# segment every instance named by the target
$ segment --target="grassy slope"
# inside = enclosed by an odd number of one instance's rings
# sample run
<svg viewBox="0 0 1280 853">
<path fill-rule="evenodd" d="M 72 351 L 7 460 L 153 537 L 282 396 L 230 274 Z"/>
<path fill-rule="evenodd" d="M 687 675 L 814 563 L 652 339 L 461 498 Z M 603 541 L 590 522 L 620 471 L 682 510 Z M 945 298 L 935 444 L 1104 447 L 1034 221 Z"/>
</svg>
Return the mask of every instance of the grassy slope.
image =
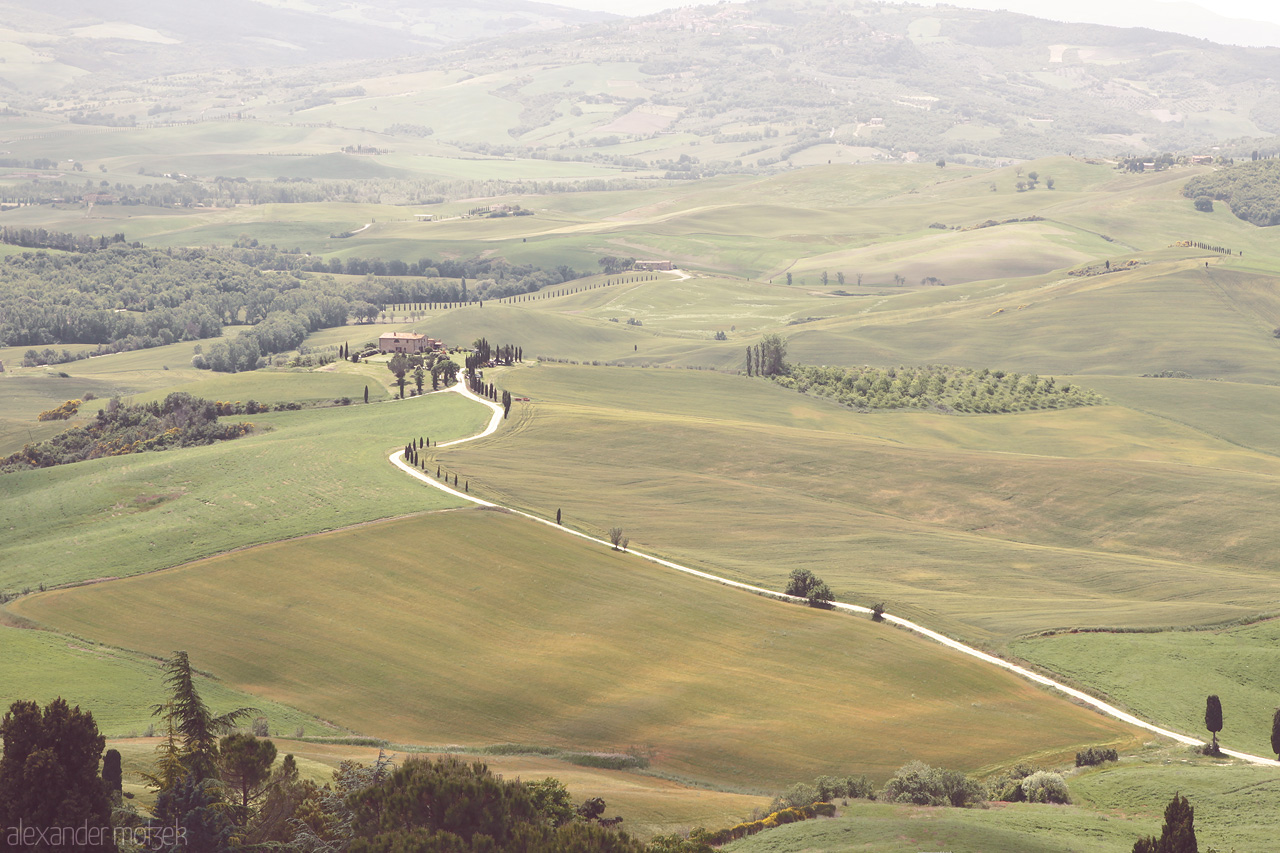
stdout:
<svg viewBox="0 0 1280 853">
<path fill-rule="evenodd" d="M 567 522 L 596 532 L 621 524 L 637 543 L 779 589 L 791 568 L 806 567 L 828 580 L 839 598 L 865 604 L 878 600 L 970 636 L 997 638 L 1040 627 L 1080 624 L 1171 624 L 1252 615 L 1280 598 L 1280 590 L 1268 570 L 1273 530 L 1263 511 L 1280 475 L 1276 460 L 1156 418 L 1113 407 L 962 419 L 924 413 L 863 417 L 760 382 L 717 374 L 542 365 L 499 375 L 499 385 L 533 398 L 514 429 L 487 441 L 441 452 L 445 466 L 470 478 L 473 490 L 550 515 L 562 507 Z M 566 485 L 567 474 L 592 486 L 587 492 Z M 1213 564 L 1217 583 L 1204 585 L 1204 564 Z M 1129 434 L 1151 433 L 1141 445 L 1129 442 Z"/>
<path fill-rule="evenodd" d="M 4 475 L 4 491 L 0 498 L 0 529 L 23 532 L 0 540 L 0 588 L 9 590 L 145 572 L 238 547 L 312 533 L 375 519 L 458 505 L 454 498 L 418 488 L 387 464 L 384 457 L 414 435 L 443 440 L 480 431 L 487 419 L 486 410 L 451 392 L 398 402 L 257 415 L 245 418 L 261 428 L 256 434 L 230 442 L 180 450 L 100 459 L 49 469 Z"/>
<path fill-rule="evenodd" d="M 944 850 L 964 853 L 1128 853 L 1139 836 L 1159 835 L 1164 807 L 1176 791 L 1187 797 L 1195 808 L 1195 824 L 1200 850 L 1261 850 L 1273 847 L 1275 809 L 1280 806 L 1280 784 L 1271 768 L 1220 766 L 1175 750 L 1158 750 L 1140 757 L 1070 775 L 1068 781 L 1075 805 L 1057 806 L 999 804 L 987 809 L 936 809 L 853 801 L 835 820 L 816 820 L 777 828 L 725 847 L 734 853 L 828 853 L 853 850 L 881 853 L 924 850 Z"/>
<path fill-rule="evenodd" d="M 738 787 L 775 787 L 819 773 L 856 770 L 882 779 L 911 756 L 975 770 L 1031 753 L 1054 758 L 1093 741 L 1133 742 L 1126 729 L 992 669 L 869 621 L 772 602 L 684 577 L 500 513 L 476 511 L 424 516 L 247 550 L 168 572 L 28 597 L 9 606 L 20 616 L 150 654 L 183 647 L 230 685 L 396 741 L 479 743 L 513 741 L 608 749 L 650 748 L 658 769 Z M 130 620 L 111 617 L 127 606 Z M 922 729 L 939 735 L 919 740 Z"/>
<path fill-rule="evenodd" d="M 1218 631 L 1141 634 L 1077 634 L 1022 640 L 1012 644 L 1012 652 L 1104 692 L 1142 714 L 1209 739 L 1203 727 L 1205 696 L 1219 694 L 1224 708 L 1224 728 L 1219 740 L 1231 747 L 1265 755 L 1272 754 L 1270 742 L 1272 716 L 1276 707 L 1275 684 L 1280 671 L 1276 650 L 1280 637 L 1280 626 L 1275 620 Z"/>
<path fill-rule="evenodd" d="M 0 658 L 0 706 L 5 708 L 18 699 L 35 700 L 43 705 L 60 696 L 69 702 L 92 712 L 101 732 L 108 737 L 137 736 L 155 722 L 150 709 L 165 700 L 164 674 L 158 660 L 53 632 L 0 626 L 0 643 L 6 651 Z M 240 707 L 256 707 L 266 717 L 273 735 L 293 734 L 300 726 L 309 735 L 333 735 L 342 733 L 295 709 L 235 689 L 205 674 L 197 675 L 197 690 L 216 714 Z"/>
</svg>

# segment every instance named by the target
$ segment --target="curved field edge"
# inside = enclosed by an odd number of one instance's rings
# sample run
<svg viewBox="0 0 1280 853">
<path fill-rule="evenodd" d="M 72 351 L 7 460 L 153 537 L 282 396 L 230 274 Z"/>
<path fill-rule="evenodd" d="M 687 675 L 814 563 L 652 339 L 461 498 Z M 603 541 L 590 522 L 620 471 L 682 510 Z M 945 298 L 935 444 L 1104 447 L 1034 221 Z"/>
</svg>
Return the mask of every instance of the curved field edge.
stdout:
<svg viewBox="0 0 1280 853">
<path fill-rule="evenodd" d="M 472 434 L 483 428 L 489 412 L 453 394 L 441 393 L 400 401 L 248 416 L 258 429 L 254 435 L 210 446 L 100 459 L 53 468 L 4 475 L 0 504 L 0 528 L 23 533 L 0 538 L 0 592 L 132 575 L 239 548 L 405 514 L 461 505 L 454 498 L 418 489 L 385 464 L 385 453 L 414 436 L 428 436 L 434 441 Z"/>
<path fill-rule="evenodd" d="M 592 749 L 642 749 L 652 754 L 654 768 L 695 780 L 735 786 L 779 786 L 824 772 L 865 772 L 881 780 L 912 757 L 976 771 L 1028 756 L 1057 761 L 1085 745 L 1106 742 L 1125 747 L 1138 741 L 1135 731 L 1052 696 L 1012 676 L 885 626 L 830 612 L 791 607 L 675 574 L 619 553 L 604 552 L 503 512 L 475 510 L 397 520 L 248 550 L 148 576 L 34 595 L 9 605 L 18 616 L 153 655 L 181 647 L 231 686 L 397 742 L 481 744 L 513 741 Z M 126 623 L 109 616 L 122 607 L 133 615 Z"/>
</svg>

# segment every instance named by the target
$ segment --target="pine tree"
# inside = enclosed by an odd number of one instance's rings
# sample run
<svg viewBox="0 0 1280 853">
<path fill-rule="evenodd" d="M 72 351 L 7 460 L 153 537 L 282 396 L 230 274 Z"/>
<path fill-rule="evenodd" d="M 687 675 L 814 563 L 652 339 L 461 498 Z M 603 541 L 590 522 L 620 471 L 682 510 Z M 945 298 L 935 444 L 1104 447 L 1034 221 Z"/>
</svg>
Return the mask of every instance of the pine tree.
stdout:
<svg viewBox="0 0 1280 853">
<path fill-rule="evenodd" d="M 1159 838 L 1153 837 L 1140 838 L 1133 847 L 1133 853 L 1198 853 L 1198 846 L 1194 828 L 1194 809 L 1185 798 L 1176 793 L 1164 811 L 1164 822 Z"/>
<path fill-rule="evenodd" d="M 184 770 L 198 782 L 215 776 L 218 750 L 218 736 L 230 730 L 238 720 L 255 713 L 257 709 L 244 707 L 216 716 L 207 708 L 195 687 L 192 669 L 186 651 L 176 651 L 173 658 L 165 662 L 165 684 L 172 692 L 171 701 L 153 707 L 153 716 L 163 716 L 172 733 L 172 738 L 180 741 L 177 756 Z"/>
</svg>

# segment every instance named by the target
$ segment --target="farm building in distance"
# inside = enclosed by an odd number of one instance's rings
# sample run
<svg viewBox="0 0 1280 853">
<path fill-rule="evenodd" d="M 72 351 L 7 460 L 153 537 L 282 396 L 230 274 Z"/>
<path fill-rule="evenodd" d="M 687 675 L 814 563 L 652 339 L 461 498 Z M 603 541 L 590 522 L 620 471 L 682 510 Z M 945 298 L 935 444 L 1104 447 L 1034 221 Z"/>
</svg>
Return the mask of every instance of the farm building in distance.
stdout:
<svg viewBox="0 0 1280 853">
<path fill-rule="evenodd" d="M 672 270 L 675 268 L 671 260 L 636 260 L 633 265 L 633 269 L 638 270 Z"/>
<path fill-rule="evenodd" d="M 443 349 L 444 345 L 442 341 L 430 338 L 424 335 L 410 332 L 389 332 L 379 336 L 379 351 L 383 353 L 406 353 L 410 354 L 427 352 Z"/>
</svg>

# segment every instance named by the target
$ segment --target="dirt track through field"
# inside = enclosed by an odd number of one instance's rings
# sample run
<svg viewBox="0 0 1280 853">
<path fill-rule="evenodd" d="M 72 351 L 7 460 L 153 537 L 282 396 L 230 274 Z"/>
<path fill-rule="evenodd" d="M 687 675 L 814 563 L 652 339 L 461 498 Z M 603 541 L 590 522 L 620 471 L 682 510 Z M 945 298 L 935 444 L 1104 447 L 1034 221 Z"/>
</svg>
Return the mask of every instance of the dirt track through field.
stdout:
<svg viewBox="0 0 1280 853">
<path fill-rule="evenodd" d="M 913 622 L 884 612 L 881 618 L 886 622 L 913 632 L 961 653 L 974 657 L 1065 695 L 1110 717 L 1189 746 L 1204 746 L 1204 741 L 1154 725 L 1097 698 L 1028 669 L 967 645 Z M 408 474 L 437 489 L 480 506 L 501 509 L 594 543 L 612 548 L 611 542 L 562 526 L 551 520 L 475 497 L 466 492 L 457 490 L 404 462 L 404 450 L 399 450 L 389 457 L 390 462 Z M 791 596 L 749 584 L 724 578 L 626 547 L 627 553 L 680 572 L 763 596 L 791 603 L 804 603 L 805 599 Z M 449 389 L 490 408 L 494 412 L 484 431 L 437 445 L 443 448 L 481 439 L 495 433 L 504 418 L 502 406 L 473 394 L 461 381 Z M 1222 748 L 1222 754 L 1255 764 L 1280 767 L 1280 761 Z M 863 615 L 872 615 L 871 608 L 832 601 L 831 608 Z"/>
</svg>

